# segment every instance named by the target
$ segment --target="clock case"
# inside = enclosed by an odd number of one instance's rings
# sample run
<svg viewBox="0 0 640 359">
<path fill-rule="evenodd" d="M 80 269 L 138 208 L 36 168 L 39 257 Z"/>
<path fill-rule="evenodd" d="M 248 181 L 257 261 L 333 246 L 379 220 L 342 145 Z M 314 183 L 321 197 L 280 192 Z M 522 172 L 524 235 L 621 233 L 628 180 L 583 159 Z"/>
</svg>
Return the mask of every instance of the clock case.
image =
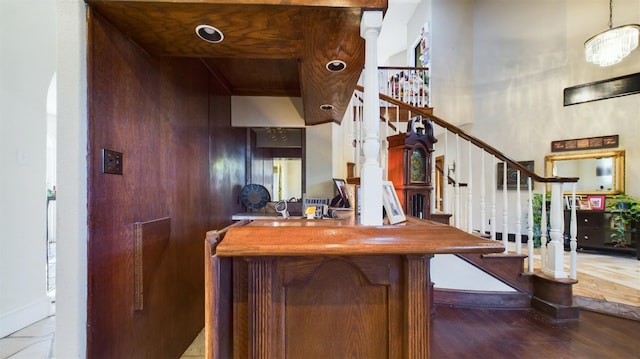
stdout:
<svg viewBox="0 0 640 359">
<path fill-rule="evenodd" d="M 407 124 L 407 132 L 387 137 L 388 145 L 388 170 L 387 179 L 393 183 L 405 213 L 418 218 L 430 219 L 430 205 L 432 186 L 432 181 L 431 177 L 433 145 L 438 141 L 433 135 L 433 127 L 430 121 L 417 116 L 411 119 Z M 422 126 L 418 126 L 421 122 Z"/>
</svg>

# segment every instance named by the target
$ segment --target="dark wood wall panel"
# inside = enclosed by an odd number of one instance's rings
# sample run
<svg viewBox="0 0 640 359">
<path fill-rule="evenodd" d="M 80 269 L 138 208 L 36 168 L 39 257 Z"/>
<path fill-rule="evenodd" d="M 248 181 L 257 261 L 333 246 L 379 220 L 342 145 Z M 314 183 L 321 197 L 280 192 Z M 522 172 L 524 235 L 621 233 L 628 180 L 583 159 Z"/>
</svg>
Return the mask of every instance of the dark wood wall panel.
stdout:
<svg viewBox="0 0 640 359">
<path fill-rule="evenodd" d="M 202 246 L 207 230 L 229 224 L 231 215 L 238 208 L 231 196 L 244 184 L 244 130 L 230 128 L 230 96 L 220 92 L 205 66 L 196 59 L 151 57 L 90 9 L 88 15 L 88 39 L 89 183 L 88 304 L 87 357 L 92 358 L 160 358 L 179 357 L 204 325 L 204 270 Z M 161 253 L 155 255 L 156 267 L 152 283 L 145 283 L 144 309 L 134 311 L 134 224 L 169 217 L 171 224 L 168 242 Z M 101 148 L 123 152 L 123 175 L 101 174 Z"/>
<path fill-rule="evenodd" d="M 243 212 L 240 200 L 241 190 L 246 180 L 246 128 L 231 128 L 231 98 L 220 84 L 212 80 L 210 85 L 211 93 L 210 154 L 212 160 L 209 167 L 210 175 L 210 184 L 211 214 L 210 219 L 211 229 L 219 229 L 228 226 L 231 214 Z"/>
</svg>

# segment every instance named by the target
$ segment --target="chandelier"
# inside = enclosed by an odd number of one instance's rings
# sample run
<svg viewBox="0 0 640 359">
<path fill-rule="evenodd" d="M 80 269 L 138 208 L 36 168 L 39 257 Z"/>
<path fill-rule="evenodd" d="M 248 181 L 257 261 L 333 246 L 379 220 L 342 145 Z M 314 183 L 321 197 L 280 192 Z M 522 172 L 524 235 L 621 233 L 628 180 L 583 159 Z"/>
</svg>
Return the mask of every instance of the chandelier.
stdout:
<svg viewBox="0 0 640 359">
<path fill-rule="evenodd" d="M 609 18 L 608 29 L 592 37 L 585 42 L 585 55 L 587 61 L 602 66 L 609 66 L 619 62 L 633 51 L 638 45 L 640 34 L 640 25 L 636 24 L 632 24 L 620 26 L 612 28 L 612 4 L 613 0 L 610 0 L 609 8 L 610 12 Z"/>
</svg>

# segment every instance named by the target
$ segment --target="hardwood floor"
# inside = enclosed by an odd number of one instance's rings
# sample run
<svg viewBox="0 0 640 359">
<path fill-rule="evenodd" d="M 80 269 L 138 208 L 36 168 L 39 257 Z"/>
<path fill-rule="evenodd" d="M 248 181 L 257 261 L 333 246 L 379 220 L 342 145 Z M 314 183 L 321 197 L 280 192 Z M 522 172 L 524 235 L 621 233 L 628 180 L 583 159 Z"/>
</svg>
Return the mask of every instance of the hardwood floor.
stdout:
<svg viewBox="0 0 640 359">
<path fill-rule="evenodd" d="M 637 337 L 640 332 L 640 321 L 631 320 L 584 310 L 580 314 L 580 320 L 564 321 L 555 321 L 537 311 L 531 310 L 513 310 L 456 308 L 448 306 L 438 306 L 432 323 L 431 358 L 563 358 L 637 358 L 640 353 L 640 342 Z"/>
</svg>

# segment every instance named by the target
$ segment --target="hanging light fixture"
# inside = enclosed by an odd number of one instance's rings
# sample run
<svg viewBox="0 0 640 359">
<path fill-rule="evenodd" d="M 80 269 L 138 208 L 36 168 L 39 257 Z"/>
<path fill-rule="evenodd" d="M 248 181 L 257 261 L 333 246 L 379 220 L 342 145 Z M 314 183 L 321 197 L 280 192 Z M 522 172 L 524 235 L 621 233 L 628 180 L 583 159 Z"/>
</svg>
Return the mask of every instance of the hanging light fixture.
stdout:
<svg viewBox="0 0 640 359">
<path fill-rule="evenodd" d="M 610 12 L 609 21 L 609 29 L 598 34 L 592 37 L 585 42 L 585 55 L 587 61 L 602 66 L 609 66 L 619 62 L 633 51 L 638 45 L 640 34 L 640 25 L 636 24 L 632 24 L 620 26 L 613 28 L 612 17 L 612 6 L 613 0 L 610 0 L 609 8 Z"/>
</svg>

